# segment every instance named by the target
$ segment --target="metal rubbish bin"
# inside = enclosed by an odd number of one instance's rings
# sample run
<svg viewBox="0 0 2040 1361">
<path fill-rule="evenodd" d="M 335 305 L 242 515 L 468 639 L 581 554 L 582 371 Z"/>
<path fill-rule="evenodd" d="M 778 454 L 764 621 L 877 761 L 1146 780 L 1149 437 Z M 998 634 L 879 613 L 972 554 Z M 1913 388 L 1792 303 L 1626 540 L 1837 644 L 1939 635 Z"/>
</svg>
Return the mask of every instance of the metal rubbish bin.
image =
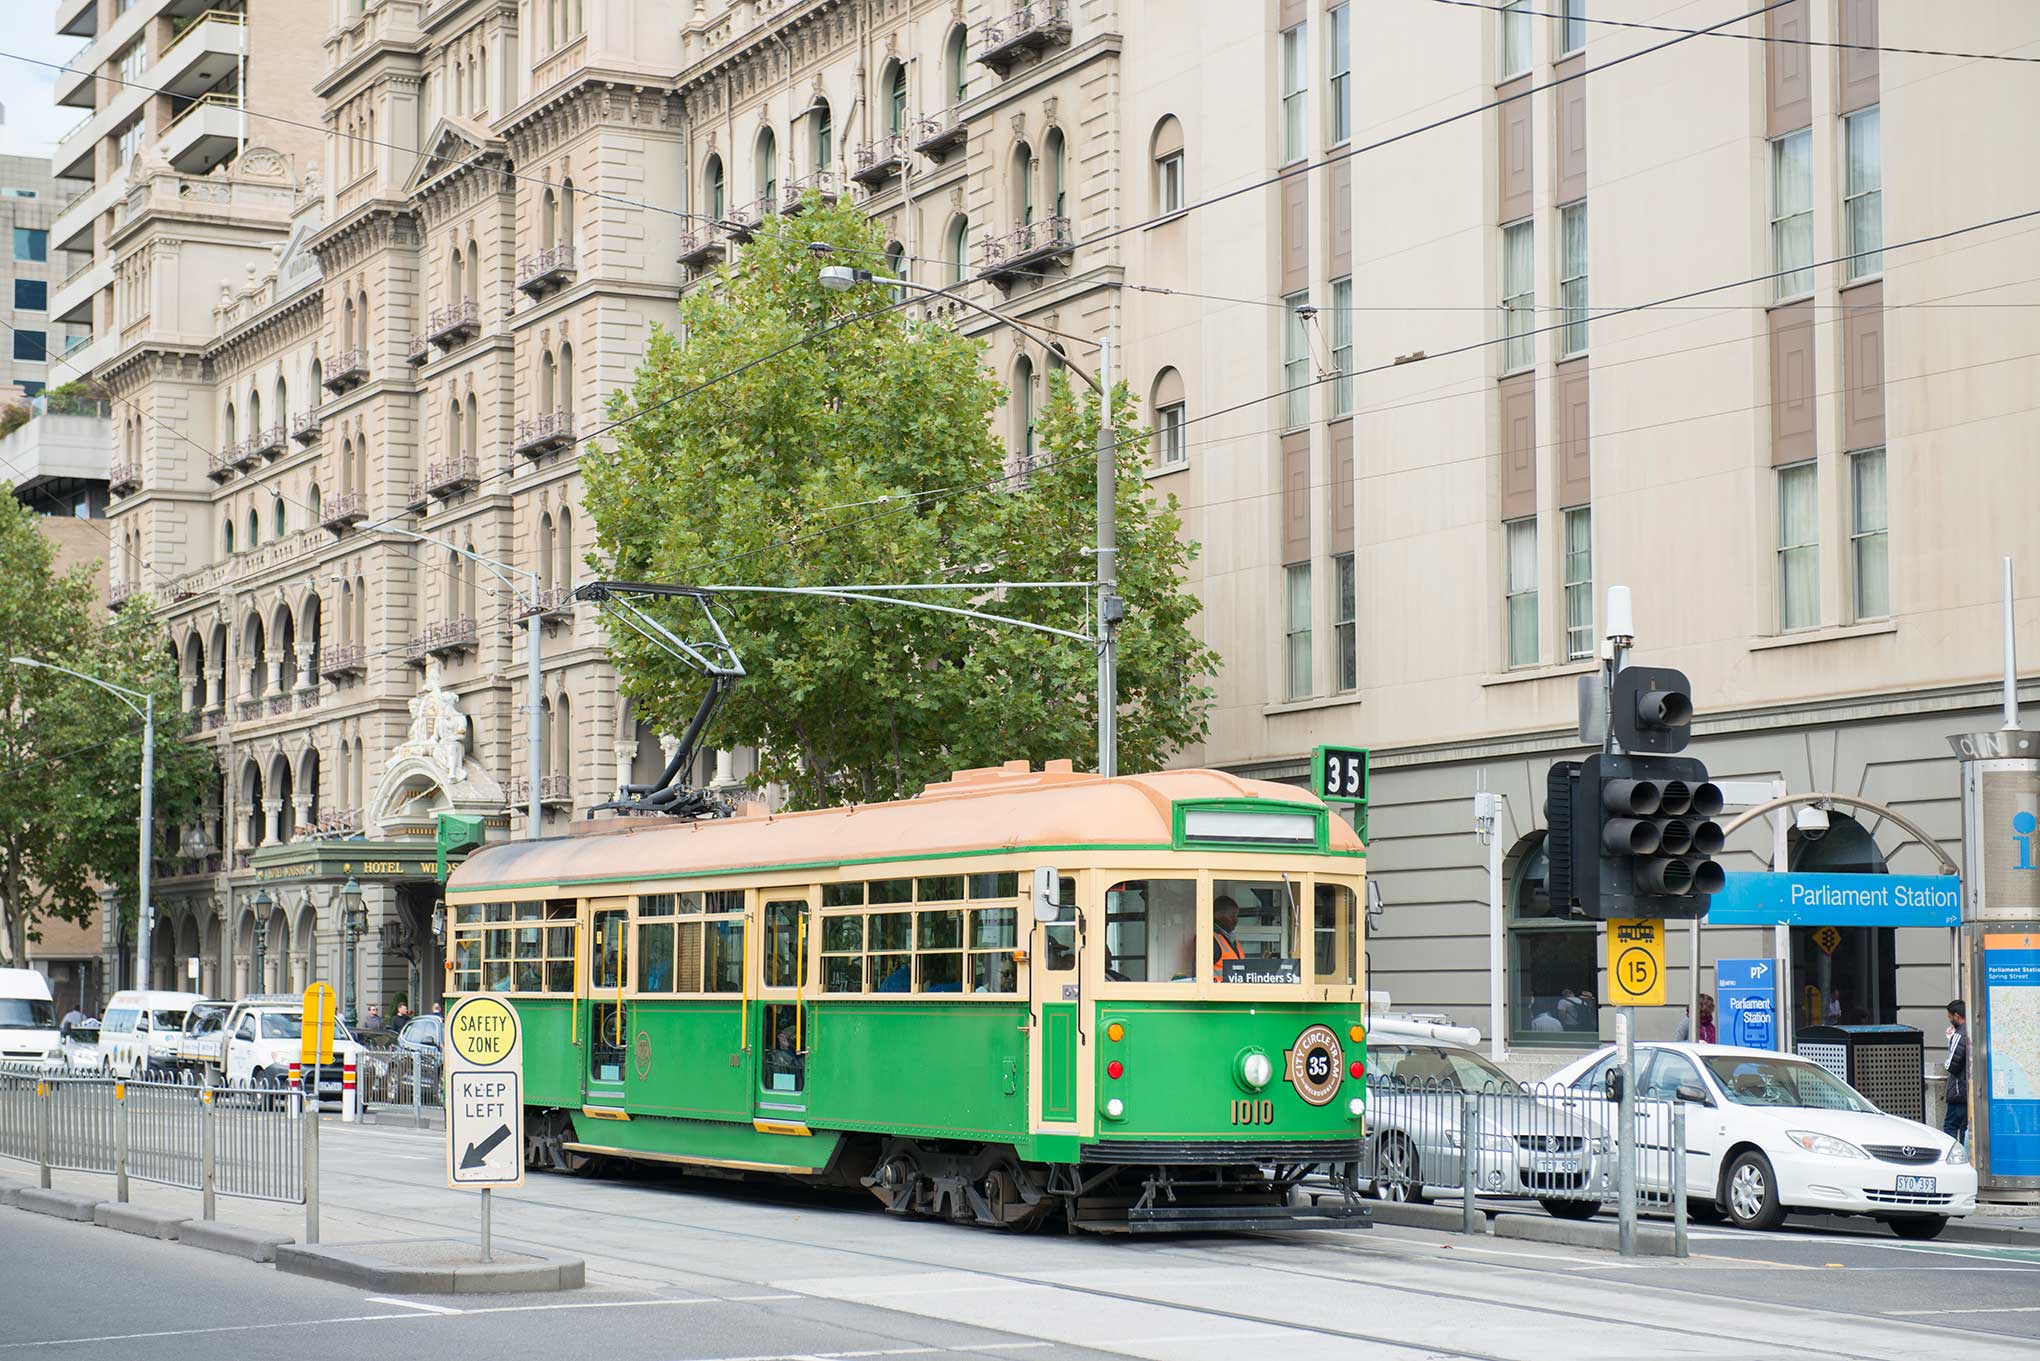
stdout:
<svg viewBox="0 0 2040 1361">
<path fill-rule="evenodd" d="M 1923 1033 L 1914 1027 L 1891 1025 L 1804 1026 L 1795 1033 L 1795 1054 L 1815 1063 L 1848 1084 L 1886 1113 L 1923 1121 L 1926 1117 Z"/>
</svg>

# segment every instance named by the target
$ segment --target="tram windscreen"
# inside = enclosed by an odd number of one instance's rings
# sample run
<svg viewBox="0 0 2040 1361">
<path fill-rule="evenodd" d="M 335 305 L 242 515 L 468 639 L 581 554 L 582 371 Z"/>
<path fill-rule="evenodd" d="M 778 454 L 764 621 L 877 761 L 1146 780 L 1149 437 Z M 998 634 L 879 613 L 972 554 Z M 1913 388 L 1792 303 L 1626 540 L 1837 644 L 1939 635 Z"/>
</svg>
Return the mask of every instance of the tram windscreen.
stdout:
<svg viewBox="0 0 2040 1361">
<path fill-rule="evenodd" d="M 1313 981 L 1320 984 L 1355 986 L 1359 977 L 1360 926 L 1357 908 L 1357 893 L 1348 885 L 1319 882 L 1314 889 L 1314 940 Z"/>
<path fill-rule="evenodd" d="M 1209 951 L 1214 981 L 1244 984 L 1276 984 L 1302 982 L 1295 893 L 1292 882 L 1213 879 L 1212 936 Z"/>
<path fill-rule="evenodd" d="M 1149 879 L 1119 882 L 1107 889 L 1105 911 L 1106 974 L 1109 980 L 1138 982 L 1189 981 L 1195 978 L 1196 886 L 1195 880 Z"/>
</svg>

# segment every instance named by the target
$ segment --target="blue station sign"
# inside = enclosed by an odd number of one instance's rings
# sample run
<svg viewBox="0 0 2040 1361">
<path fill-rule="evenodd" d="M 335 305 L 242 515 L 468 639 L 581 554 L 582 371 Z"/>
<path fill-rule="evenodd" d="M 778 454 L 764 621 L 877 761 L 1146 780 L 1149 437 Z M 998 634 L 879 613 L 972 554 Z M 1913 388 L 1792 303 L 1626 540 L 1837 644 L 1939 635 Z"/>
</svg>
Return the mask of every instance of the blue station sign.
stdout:
<svg viewBox="0 0 2040 1361">
<path fill-rule="evenodd" d="M 1711 925 L 1820 925 L 1890 927 L 1952 927 L 1961 925 L 1962 885 L 1958 876 L 1824 873 L 1729 873 L 1725 889 L 1713 894 L 1706 920 Z"/>
</svg>

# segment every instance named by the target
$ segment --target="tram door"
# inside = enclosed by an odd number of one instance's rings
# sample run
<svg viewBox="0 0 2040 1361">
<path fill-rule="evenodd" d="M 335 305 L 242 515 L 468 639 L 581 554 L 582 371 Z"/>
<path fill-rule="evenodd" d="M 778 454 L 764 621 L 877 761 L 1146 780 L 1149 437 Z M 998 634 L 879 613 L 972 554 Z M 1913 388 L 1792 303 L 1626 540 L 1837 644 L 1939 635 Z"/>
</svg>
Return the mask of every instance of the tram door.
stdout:
<svg viewBox="0 0 2040 1361">
<path fill-rule="evenodd" d="M 812 1040 L 810 1029 L 812 1013 L 804 1004 L 808 975 L 810 904 L 806 896 L 767 893 L 762 907 L 763 947 L 761 954 L 760 1031 L 756 1047 L 759 1063 L 755 1108 L 758 1120 L 800 1122 L 806 1115 L 807 1062 Z"/>
<path fill-rule="evenodd" d="M 1030 952 L 1032 1032 L 1030 1066 L 1037 1075 L 1040 1095 L 1039 1124 L 1074 1123 L 1077 1111 L 1077 1091 L 1082 1033 L 1082 988 L 1079 967 L 1081 932 L 1076 913 L 1076 880 L 1069 875 L 1059 876 L 1060 921 L 1037 920 Z"/>
<path fill-rule="evenodd" d="M 587 991 L 587 1063 L 584 1073 L 584 1099 L 595 1105 L 623 1104 L 629 1028 L 624 991 L 630 973 L 628 899 L 593 899 L 590 906 L 585 984 Z"/>
</svg>

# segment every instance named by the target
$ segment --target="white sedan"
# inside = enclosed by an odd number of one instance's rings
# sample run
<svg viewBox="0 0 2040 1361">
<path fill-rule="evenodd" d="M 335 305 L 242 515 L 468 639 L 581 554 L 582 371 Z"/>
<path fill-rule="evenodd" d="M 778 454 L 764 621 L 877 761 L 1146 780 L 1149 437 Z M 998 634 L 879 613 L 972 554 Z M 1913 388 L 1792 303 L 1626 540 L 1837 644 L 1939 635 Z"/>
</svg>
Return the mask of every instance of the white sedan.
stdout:
<svg viewBox="0 0 2040 1361">
<path fill-rule="evenodd" d="M 1877 1218 L 1904 1238 L 1927 1239 L 1939 1234 L 1951 1216 L 1969 1215 L 1976 1208 L 1977 1176 L 1963 1144 L 1922 1123 L 1886 1113 L 1815 1063 L 1767 1050 L 1680 1043 L 1636 1046 L 1639 1098 L 1686 1104 L 1688 1203 L 1703 1212 L 1714 1210 L 1740 1228 L 1774 1229 L 1789 1212 L 1856 1214 Z M 1551 1082 L 1601 1094 L 1617 1053 L 1607 1047 L 1555 1073 Z M 1646 1144 L 1660 1142 L 1648 1114 L 1640 1119 Z"/>
</svg>

